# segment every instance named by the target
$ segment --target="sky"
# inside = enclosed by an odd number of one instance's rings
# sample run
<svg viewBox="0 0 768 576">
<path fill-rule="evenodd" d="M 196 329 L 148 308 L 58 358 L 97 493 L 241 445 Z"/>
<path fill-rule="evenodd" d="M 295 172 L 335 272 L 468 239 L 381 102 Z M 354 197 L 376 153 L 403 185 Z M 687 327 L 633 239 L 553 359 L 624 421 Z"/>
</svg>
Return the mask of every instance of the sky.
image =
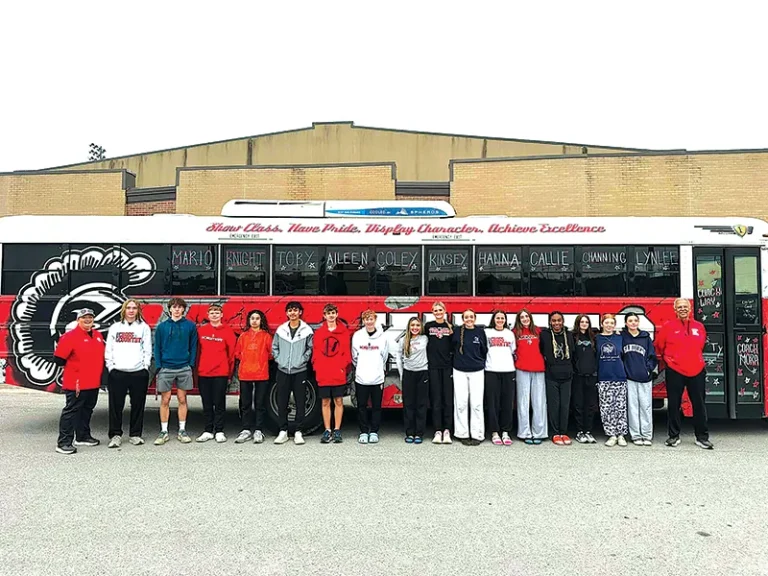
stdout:
<svg viewBox="0 0 768 576">
<path fill-rule="evenodd" d="M 91 141 L 104 147 L 109 157 L 311 126 L 311 122 L 350 121 L 363 126 L 653 149 L 731 149 L 768 147 L 768 115 L 766 111 L 766 10 L 761 3 L 671 2 L 381 2 L 205 2 L 202 9 L 192 2 L 134 0 L 130 2 L 5 2 L 0 9 L 0 172 L 44 168 L 86 161 Z"/>
</svg>

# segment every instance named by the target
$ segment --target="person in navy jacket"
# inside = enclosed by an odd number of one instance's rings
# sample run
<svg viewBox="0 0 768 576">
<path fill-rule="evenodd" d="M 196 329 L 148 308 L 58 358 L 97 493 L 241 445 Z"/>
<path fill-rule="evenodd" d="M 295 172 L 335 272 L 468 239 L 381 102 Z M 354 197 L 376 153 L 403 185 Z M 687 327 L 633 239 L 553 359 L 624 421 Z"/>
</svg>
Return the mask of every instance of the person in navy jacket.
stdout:
<svg viewBox="0 0 768 576">
<path fill-rule="evenodd" d="M 658 362 L 651 337 L 648 332 L 639 330 L 639 316 L 632 312 L 625 315 L 625 327 L 622 333 L 622 349 L 624 366 L 627 378 L 628 422 L 630 436 L 634 444 L 638 446 L 651 446 L 653 433 L 652 408 L 652 387 L 653 375 L 657 368 Z"/>
<path fill-rule="evenodd" d="M 627 411 L 627 379 L 622 358 L 622 336 L 615 332 L 616 321 L 614 314 L 604 314 L 601 320 L 602 332 L 597 335 L 596 340 L 598 376 L 598 391 L 601 417 L 605 432 L 608 438 L 605 444 L 610 447 L 628 445 L 624 436 L 628 432 Z"/>
</svg>

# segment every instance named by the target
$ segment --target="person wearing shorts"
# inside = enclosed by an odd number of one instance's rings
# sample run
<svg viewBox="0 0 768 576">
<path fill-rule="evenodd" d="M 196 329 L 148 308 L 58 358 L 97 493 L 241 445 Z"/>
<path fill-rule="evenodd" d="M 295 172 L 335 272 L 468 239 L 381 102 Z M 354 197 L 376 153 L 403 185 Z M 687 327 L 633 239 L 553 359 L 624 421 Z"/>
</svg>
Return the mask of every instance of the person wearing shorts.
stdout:
<svg viewBox="0 0 768 576">
<path fill-rule="evenodd" d="M 343 400 L 346 390 L 347 376 L 351 362 L 350 339 L 350 331 L 341 323 L 337 322 L 338 310 L 334 304 L 327 304 L 323 311 L 325 322 L 316 330 L 313 341 L 312 363 L 318 387 L 318 392 L 322 402 L 322 411 L 324 430 L 321 440 L 322 443 L 342 443 L 341 425 L 344 408 Z M 334 404 L 333 417 L 333 432 L 331 426 L 331 402 L 332 398 Z"/>
<path fill-rule="evenodd" d="M 192 369 L 196 360 L 198 340 L 196 325 L 185 317 L 187 306 L 183 298 L 171 298 L 168 304 L 170 317 L 156 327 L 154 352 L 156 365 L 158 370 L 156 378 L 156 391 L 161 394 L 160 416 L 161 432 L 153 444 L 162 445 L 169 441 L 168 423 L 170 415 L 170 402 L 174 383 L 177 389 L 179 428 L 177 439 L 183 443 L 189 443 L 193 441 L 186 431 L 187 403 L 187 394 L 194 386 Z"/>
</svg>

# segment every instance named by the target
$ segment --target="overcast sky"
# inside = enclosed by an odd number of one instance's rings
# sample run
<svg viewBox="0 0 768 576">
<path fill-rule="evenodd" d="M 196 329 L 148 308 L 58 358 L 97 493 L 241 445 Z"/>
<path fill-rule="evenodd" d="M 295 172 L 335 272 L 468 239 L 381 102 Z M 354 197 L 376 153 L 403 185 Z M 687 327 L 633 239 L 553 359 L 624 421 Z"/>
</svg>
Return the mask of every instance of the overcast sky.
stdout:
<svg viewBox="0 0 768 576">
<path fill-rule="evenodd" d="M 206 9 L 193 8 L 191 2 L 4 2 L 0 10 L 0 171 L 41 168 L 86 161 L 90 141 L 106 147 L 108 157 L 309 126 L 314 121 L 350 120 L 365 126 L 644 148 L 728 149 L 768 147 L 766 13 L 748 3 L 630 2 L 499 3 L 397 2 L 205 2 Z"/>
</svg>

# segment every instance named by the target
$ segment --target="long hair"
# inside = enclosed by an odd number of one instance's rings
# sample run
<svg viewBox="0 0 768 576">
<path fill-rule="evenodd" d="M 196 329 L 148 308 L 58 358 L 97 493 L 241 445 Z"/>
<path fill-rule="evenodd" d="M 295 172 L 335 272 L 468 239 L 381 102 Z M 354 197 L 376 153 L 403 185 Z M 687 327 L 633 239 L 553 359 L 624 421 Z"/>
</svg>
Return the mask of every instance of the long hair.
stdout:
<svg viewBox="0 0 768 576">
<path fill-rule="evenodd" d="M 121 304 L 120 317 L 120 321 L 123 322 L 125 321 L 125 312 L 127 307 L 129 303 L 134 303 L 137 307 L 137 311 L 136 320 L 140 322 L 144 322 L 142 311 L 142 307 L 139 301 L 134 299 L 128 299 Z"/>
<path fill-rule="evenodd" d="M 465 328 L 464 321 L 464 316 L 467 312 L 471 312 L 473 316 L 477 317 L 473 309 L 467 308 L 462 314 L 462 325 L 460 329 L 460 342 L 459 353 L 463 355 L 463 348 Z"/>
<path fill-rule="evenodd" d="M 528 315 L 530 319 L 530 325 L 529 330 L 535 335 L 539 335 L 539 329 L 535 325 L 533 317 L 527 308 L 523 308 L 517 314 L 513 330 L 516 338 L 520 338 L 524 329 L 520 319 L 520 315 L 524 313 Z"/>
<path fill-rule="evenodd" d="M 406 357 L 410 357 L 411 353 L 411 342 L 412 340 L 411 325 L 414 321 L 419 323 L 419 335 L 423 334 L 423 325 L 420 319 L 416 316 L 409 319 L 403 345 L 404 349 L 404 353 Z"/>
<path fill-rule="evenodd" d="M 554 311 L 549 314 L 550 326 L 550 334 L 551 334 L 553 350 L 557 350 L 557 345 L 555 337 L 555 333 L 551 326 L 551 319 L 555 316 L 560 316 L 564 321 L 564 317 L 562 313 L 558 311 Z M 563 330 L 562 332 L 564 336 L 564 355 L 565 359 L 570 359 L 570 352 L 568 344 L 568 330 L 563 321 Z"/>
<path fill-rule="evenodd" d="M 508 319 L 506 313 L 502 310 L 498 309 L 491 312 L 491 325 L 488 327 L 495 330 L 496 328 L 495 318 L 497 314 L 502 314 L 504 317 L 504 328 L 508 328 Z"/>
<path fill-rule="evenodd" d="M 260 318 L 260 329 L 266 333 L 270 333 L 268 322 L 266 316 L 264 312 L 258 309 L 254 309 L 249 311 L 246 317 L 247 322 L 246 331 L 251 329 L 250 324 L 250 320 L 253 314 L 257 314 Z"/>
<path fill-rule="evenodd" d="M 442 301 L 435 301 L 431 307 L 432 312 L 436 306 L 442 307 L 445 313 L 444 321 L 452 331 L 453 328 L 447 308 Z"/>
<path fill-rule="evenodd" d="M 573 332 L 576 337 L 581 333 L 581 329 L 580 324 L 582 319 L 585 317 L 589 325 L 586 333 L 592 345 L 594 345 L 595 341 L 595 337 L 593 328 L 589 316 L 584 314 L 581 314 L 576 317 L 573 328 Z"/>
</svg>

